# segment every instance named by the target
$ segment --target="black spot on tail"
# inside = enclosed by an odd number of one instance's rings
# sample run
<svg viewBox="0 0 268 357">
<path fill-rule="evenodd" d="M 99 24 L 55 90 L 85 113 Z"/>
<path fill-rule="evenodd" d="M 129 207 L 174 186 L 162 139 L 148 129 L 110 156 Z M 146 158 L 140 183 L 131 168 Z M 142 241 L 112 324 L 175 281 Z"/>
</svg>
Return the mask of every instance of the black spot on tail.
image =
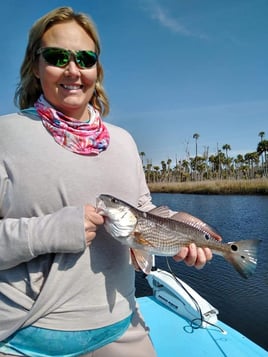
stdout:
<svg viewBox="0 0 268 357">
<path fill-rule="evenodd" d="M 236 244 L 232 244 L 231 246 L 231 250 L 235 252 L 239 251 L 238 250 L 238 246 Z"/>
</svg>

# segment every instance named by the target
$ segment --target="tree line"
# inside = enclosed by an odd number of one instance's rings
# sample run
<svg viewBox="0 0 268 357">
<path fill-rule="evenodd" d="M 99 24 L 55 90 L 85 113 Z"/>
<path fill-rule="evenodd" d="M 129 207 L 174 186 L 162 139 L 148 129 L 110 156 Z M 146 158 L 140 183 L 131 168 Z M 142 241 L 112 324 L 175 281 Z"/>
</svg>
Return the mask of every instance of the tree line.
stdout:
<svg viewBox="0 0 268 357">
<path fill-rule="evenodd" d="M 208 155 L 208 148 L 204 151 L 202 155 L 198 155 L 198 140 L 200 136 L 197 132 L 192 135 L 195 142 L 195 155 L 186 159 L 180 160 L 176 160 L 175 165 L 171 166 L 172 162 L 171 158 L 161 161 L 161 165 L 153 165 L 150 160 L 146 159 L 146 152 L 140 152 L 140 156 L 142 161 L 146 177 L 147 183 L 158 182 L 179 182 L 203 180 L 228 179 L 251 179 L 264 177 L 268 177 L 268 140 L 265 139 L 265 132 L 262 131 L 257 135 L 261 138 L 256 147 L 256 151 L 247 153 L 243 155 L 239 154 L 235 157 L 230 156 L 231 146 L 225 143 L 221 148 L 218 148 L 216 154 Z"/>
</svg>

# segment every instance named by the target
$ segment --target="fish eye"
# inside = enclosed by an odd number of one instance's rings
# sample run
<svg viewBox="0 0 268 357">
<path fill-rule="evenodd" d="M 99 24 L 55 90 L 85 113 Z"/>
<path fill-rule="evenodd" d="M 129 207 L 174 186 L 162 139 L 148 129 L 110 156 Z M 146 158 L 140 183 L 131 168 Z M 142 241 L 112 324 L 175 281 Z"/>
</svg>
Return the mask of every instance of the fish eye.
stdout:
<svg viewBox="0 0 268 357">
<path fill-rule="evenodd" d="M 210 235 L 207 233 L 205 233 L 205 236 L 204 236 L 206 240 L 209 240 L 210 239 Z"/>
</svg>

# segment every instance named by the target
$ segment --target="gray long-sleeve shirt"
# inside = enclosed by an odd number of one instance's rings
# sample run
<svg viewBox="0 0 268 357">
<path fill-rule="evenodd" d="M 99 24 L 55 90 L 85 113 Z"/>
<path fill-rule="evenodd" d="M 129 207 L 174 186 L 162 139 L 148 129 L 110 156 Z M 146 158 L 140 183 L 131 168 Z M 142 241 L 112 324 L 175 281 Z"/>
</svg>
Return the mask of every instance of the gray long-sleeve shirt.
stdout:
<svg viewBox="0 0 268 357">
<path fill-rule="evenodd" d="M 106 233 L 102 226 L 89 248 L 85 246 L 83 206 L 88 203 L 95 206 L 96 198 L 101 192 L 111 194 L 145 210 L 153 209 L 136 145 L 130 135 L 123 129 L 107 124 L 111 138 L 109 148 L 97 156 L 86 156 L 74 154 L 58 145 L 44 127 L 38 117 L 16 114 L 0 117 L 0 340 L 4 339 L 18 329 L 31 324 L 41 327 L 63 330 L 82 330 L 96 328 L 114 323 L 128 316 L 132 311 L 135 304 L 134 293 L 134 271 L 130 261 L 128 248 L 122 245 Z"/>
</svg>

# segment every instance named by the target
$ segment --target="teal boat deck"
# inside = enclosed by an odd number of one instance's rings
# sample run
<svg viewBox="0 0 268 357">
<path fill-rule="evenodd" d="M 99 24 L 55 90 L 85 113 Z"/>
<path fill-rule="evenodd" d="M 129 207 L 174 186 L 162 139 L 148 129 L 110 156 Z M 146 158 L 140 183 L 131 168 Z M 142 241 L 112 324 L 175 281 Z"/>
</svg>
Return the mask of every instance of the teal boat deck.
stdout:
<svg viewBox="0 0 268 357">
<path fill-rule="evenodd" d="M 181 317 L 159 302 L 153 296 L 138 298 L 140 308 L 147 325 L 150 327 L 150 334 L 157 353 L 157 357 L 171 357 L 188 356 L 199 357 L 203 356 L 210 357 L 219 357 L 223 356 L 232 357 L 268 357 L 268 352 L 235 330 L 220 321 L 216 325 L 228 333 L 224 334 L 217 328 L 213 326 L 206 328 L 192 329 L 188 321 Z"/>
</svg>

